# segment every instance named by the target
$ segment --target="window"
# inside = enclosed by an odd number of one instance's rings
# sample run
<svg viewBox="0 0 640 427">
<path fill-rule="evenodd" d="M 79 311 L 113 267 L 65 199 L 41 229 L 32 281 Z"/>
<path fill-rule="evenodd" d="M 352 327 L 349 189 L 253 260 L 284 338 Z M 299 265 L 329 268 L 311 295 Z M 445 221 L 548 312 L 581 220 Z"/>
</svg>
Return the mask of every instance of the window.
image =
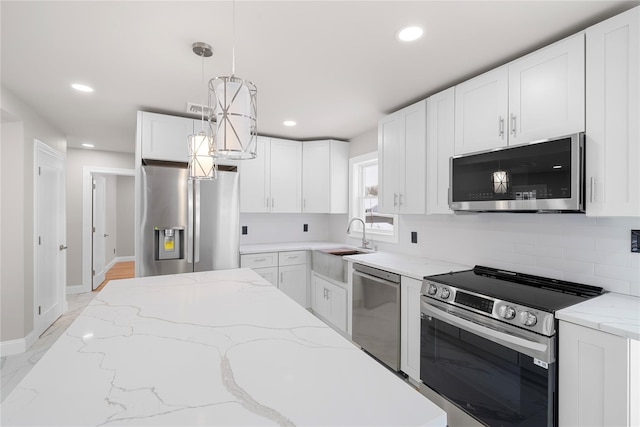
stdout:
<svg viewBox="0 0 640 427">
<path fill-rule="evenodd" d="M 357 217 L 362 218 L 365 222 L 367 239 L 390 242 L 397 242 L 397 215 L 381 213 L 378 209 L 378 164 L 377 151 L 350 159 L 350 218 Z M 353 236 L 362 236 L 362 224 L 358 222 L 352 224 Z"/>
</svg>

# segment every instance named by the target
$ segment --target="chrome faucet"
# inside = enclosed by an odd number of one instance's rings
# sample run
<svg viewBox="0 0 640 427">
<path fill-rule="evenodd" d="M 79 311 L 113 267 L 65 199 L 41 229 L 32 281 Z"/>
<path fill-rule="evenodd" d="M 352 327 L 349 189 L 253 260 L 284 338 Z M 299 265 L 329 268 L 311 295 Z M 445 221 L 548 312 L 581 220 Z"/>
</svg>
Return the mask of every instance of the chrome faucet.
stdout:
<svg viewBox="0 0 640 427">
<path fill-rule="evenodd" d="M 366 236 L 365 231 L 366 226 L 364 220 L 358 217 L 355 217 L 350 220 L 346 233 L 347 231 L 347 234 L 350 234 L 351 230 L 351 226 L 354 221 L 359 221 L 362 223 L 363 227 L 362 234 L 363 234 L 362 239 L 362 248 L 368 249 L 368 246 L 370 242 L 366 240 Z"/>
</svg>

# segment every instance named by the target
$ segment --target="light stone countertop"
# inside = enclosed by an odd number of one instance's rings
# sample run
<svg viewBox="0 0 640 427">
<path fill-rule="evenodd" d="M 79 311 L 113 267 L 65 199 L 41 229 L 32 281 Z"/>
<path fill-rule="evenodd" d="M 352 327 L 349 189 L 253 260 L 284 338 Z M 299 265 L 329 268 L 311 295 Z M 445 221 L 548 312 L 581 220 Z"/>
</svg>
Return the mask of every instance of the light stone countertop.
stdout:
<svg viewBox="0 0 640 427">
<path fill-rule="evenodd" d="M 471 269 L 474 266 L 469 266 L 425 258 L 385 252 L 373 252 L 375 253 L 345 256 L 344 258 L 351 261 L 392 272 L 419 280 L 422 280 L 426 276 L 447 273 L 453 271 L 459 271 Z"/>
<path fill-rule="evenodd" d="M 605 332 L 615 335 L 636 340 L 640 340 L 640 298 L 638 297 L 614 293 L 606 293 L 606 294 L 596 297 L 570 307 L 557 311 L 556 315 L 558 319 Z"/>
<path fill-rule="evenodd" d="M 307 425 L 446 426 L 446 413 L 413 388 L 248 268 L 112 281 L 101 291 L 2 404 L 1 425 L 155 425 Z"/>
</svg>

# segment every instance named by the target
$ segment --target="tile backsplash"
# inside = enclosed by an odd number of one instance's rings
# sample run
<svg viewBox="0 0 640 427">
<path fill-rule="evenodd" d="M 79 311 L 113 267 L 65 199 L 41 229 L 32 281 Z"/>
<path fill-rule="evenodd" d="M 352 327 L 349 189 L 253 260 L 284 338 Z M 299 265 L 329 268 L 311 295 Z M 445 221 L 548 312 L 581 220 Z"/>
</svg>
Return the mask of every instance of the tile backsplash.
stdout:
<svg viewBox="0 0 640 427">
<path fill-rule="evenodd" d="M 478 264 L 564 280 L 600 286 L 613 292 L 640 296 L 640 253 L 630 253 L 630 230 L 640 227 L 640 218 L 589 218 L 581 214 L 532 214 L 483 213 L 459 215 L 405 215 L 399 217 L 400 236 L 398 244 L 376 243 L 379 250 L 396 252 L 472 265 Z M 420 236 L 419 244 L 411 244 L 411 231 L 417 231 Z M 349 243 L 357 243 L 351 238 Z"/>
</svg>

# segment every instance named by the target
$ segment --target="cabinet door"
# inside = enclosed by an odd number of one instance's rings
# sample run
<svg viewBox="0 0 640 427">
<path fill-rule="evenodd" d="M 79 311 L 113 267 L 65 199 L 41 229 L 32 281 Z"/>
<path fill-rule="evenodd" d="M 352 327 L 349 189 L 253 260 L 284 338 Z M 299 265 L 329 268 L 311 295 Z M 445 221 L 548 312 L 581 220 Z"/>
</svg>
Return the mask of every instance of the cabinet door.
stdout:
<svg viewBox="0 0 640 427">
<path fill-rule="evenodd" d="M 269 212 L 271 203 L 270 196 L 270 138 L 258 137 L 256 150 L 257 154 L 256 158 L 248 160 L 243 160 L 239 162 L 240 198 L 240 212 L 246 213 L 261 212 Z"/>
<path fill-rule="evenodd" d="M 327 282 L 313 274 L 311 279 L 312 297 L 312 309 L 314 313 L 321 317 L 325 319 L 328 317 L 328 311 L 327 294 L 326 289 L 324 285 Z"/>
<path fill-rule="evenodd" d="M 386 117 L 379 122 L 378 129 L 378 150 L 379 172 L 379 187 L 378 210 L 382 213 L 398 213 L 398 177 L 400 173 L 404 176 L 398 166 L 400 159 L 404 157 L 402 139 L 402 122 L 400 113 L 396 112 Z"/>
<path fill-rule="evenodd" d="M 278 287 L 278 267 L 268 267 L 266 268 L 260 268 L 252 269 L 271 284 Z"/>
<path fill-rule="evenodd" d="M 303 193 L 302 204 L 302 211 L 306 213 L 330 213 L 330 192 L 331 188 L 330 163 L 330 141 L 309 141 L 302 143 L 302 169 L 303 173 L 302 182 Z"/>
<path fill-rule="evenodd" d="M 327 290 L 328 297 L 329 311 L 327 319 L 337 328 L 346 334 L 347 328 L 347 293 L 346 289 L 328 282 L 323 285 Z"/>
<path fill-rule="evenodd" d="M 426 214 L 449 214 L 454 213 L 449 207 L 449 171 L 450 157 L 454 155 L 454 145 L 455 89 L 453 87 L 427 98 L 427 199 Z"/>
<path fill-rule="evenodd" d="M 279 275 L 278 288 L 287 295 L 303 307 L 308 308 L 307 297 L 307 273 L 306 264 L 301 264 L 297 265 L 279 266 Z"/>
<path fill-rule="evenodd" d="M 301 167 L 302 163 L 302 146 L 300 142 L 272 138 L 270 143 L 271 149 L 271 212 L 278 213 L 301 213 L 301 197 L 302 175 Z"/>
<path fill-rule="evenodd" d="M 407 214 L 425 214 L 426 184 L 426 99 L 402 110 L 402 121 L 404 126 L 403 139 L 403 147 L 398 151 L 403 155 L 400 167 L 397 171 L 399 182 L 398 188 L 399 192 L 398 203 L 399 212 Z"/>
<path fill-rule="evenodd" d="M 141 147 L 142 159 L 149 159 L 179 162 L 188 162 L 188 149 L 187 140 L 188 136 L 194 133 L 193 123 L 193 119 L 153 113 L 142 112 L 142 128 Z"/>
<path fill-rule="evenodd" d="M 455 89 L 455 155 L 463 154 L 506 146 L 507 142 L 508 69 L 505 65 L 457 85 Z"/>
<path fill-rule="evenodd" d="M 580 33 L 532 53 L 509 64 L 509 145 L 532 142 L 539 139 L 566 135 L 585 131 L 585 68 L 584 33 Z"/>
<path fill-rule="evenodd" d="M 559 335 L 559 426 L 628 426 L 629 408 L 629 380 L 628 339 L 584 327 L 561 321 Z"/>
<path fill-rule="evenodd" d="M 400 369 L 416 381 L 420 381 L 420 331 L 421 325 L 420 302 L 421 281 L 402 276 L 401 281 L 401 296 L 400 300 L 401 304 L 401 350 Z"/>
<path fill-rule="evenodd" d="M 586 148 L 587 197 L 586 212 L 587 216 L 640 216 L 640 169 L 638 165 L 640 157 L 640 61 L 640 9 L 636 8 L 602 22 L 586 30 L 586 94 L 588 101 L 586 108 Z"/>
</svg>

